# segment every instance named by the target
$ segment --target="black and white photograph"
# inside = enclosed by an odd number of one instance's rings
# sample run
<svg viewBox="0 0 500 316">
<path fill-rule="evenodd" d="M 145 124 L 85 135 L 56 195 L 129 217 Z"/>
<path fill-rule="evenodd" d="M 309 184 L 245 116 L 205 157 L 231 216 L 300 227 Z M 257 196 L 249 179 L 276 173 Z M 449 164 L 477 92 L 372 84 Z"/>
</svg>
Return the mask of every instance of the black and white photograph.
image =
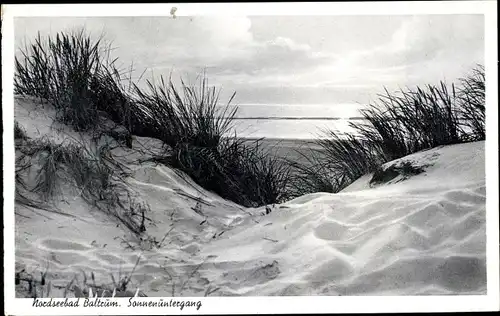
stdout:
<svg viewBox="0 0 500 316">
<path fill-rule="evenodd" d="M 94 307 L 112 307 L 112 298 L 124 298 L 131 314 L 139 314 L 149 298 L 164 298 L 156 313 L 202 313 L 210 298 L 243 297 L 357 297 L 361 304 L 363 297 L 484 297 L 498 294 L 498 111 L 496 29 L 491 39 L 491 21 L 496 21 L 496 1 L 445 1 L 451 12 L 431 10 L 390 10 L 389 3 L 370 3 L 385 9 L 372 14 L 336 11 L 336 4 L 314 4 L 310 12 L 266 11 L 266 3 L 254 4 L 256 9 L 245 14 L 240 10 L 215 13 L 191 13 L 181 5 L 162 5 L 160 10 L 121 10 L 118 4 L 80 12 L 67 4 L 68 15 L 33 10 L 9 17 L 12 30 L 3 31 L 2 55 L 11 49 L 2 62 L 4 129 L 4 177 L 5 225 L 5 283 L 14 299 L 29 299 L 26 309 L 41 306 L 50 299 L 94 299 Z M 162 304 L 177 304 L 178 309 L 161 310 Z M 1 14 L 13 14 L 6 5 Z"/>
</svg>

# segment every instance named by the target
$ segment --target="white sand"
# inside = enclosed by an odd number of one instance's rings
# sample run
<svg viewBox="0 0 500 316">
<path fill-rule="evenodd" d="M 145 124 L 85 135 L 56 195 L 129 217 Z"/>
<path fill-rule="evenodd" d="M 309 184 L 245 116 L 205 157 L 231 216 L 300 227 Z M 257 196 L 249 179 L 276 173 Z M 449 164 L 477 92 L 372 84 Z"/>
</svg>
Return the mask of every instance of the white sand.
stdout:
<svg viewBox="0 0 500 316">
<path fill-rule="evenodd" d="M 51 296 L 60 296 L 64 288 L 77 272 L 79 282 L 83 279 L 81 271 L 94 272 L 98 283 L 111 284 L 110 272 L 116 277 L 131 272 L 139 255 L 141 259 L 133 274 L 130 289 L 140 288 L 147 296 L 314 295 L 486 294 L 485 159 L 484 141 L 432 149 L 400 159 L 413 161 L 419 165 L 428 165 L 425 172 L 405 180 L 397 178 L 386 184 L 370 187 L 371 175 L 366 175 L 338 194 L 317 193 L 301 197 L 275 207 L 269 215 L 262 215 L 264 208 L 246 209 L 206 191 L 164 166 L 128 164 L 134 174 L 128 181 L 136 196 L 150 204 L 151 212 L 147 215 L 156 225 L 147 225 L 147 234 L 160 240 L 169 232 L 162 247 L 157 249 L 133 238 L 127 229 L 98 211 L 90 209 L 76 194 L 68 190 L 58 205 L 68 216 L 16 205 L 16 269 L 24 268 L 36 276 L 45 270 L 53 286 Z M 36 109 L 32 101 L 16 98 L 15 117 L 31 138 L 46 135 L 63 141 L 65 133 L 50 128 L 53 115 L 50 108 Z M 159 144 L 152 139 L 134 138 L 134 148 L 153 147 Z M 202 198 L 204 202 L 197 208 L 197 202 L 189 196 Z M 135 250 L 127 247 L 123 240 L 135 246 Z"/>
</svg>

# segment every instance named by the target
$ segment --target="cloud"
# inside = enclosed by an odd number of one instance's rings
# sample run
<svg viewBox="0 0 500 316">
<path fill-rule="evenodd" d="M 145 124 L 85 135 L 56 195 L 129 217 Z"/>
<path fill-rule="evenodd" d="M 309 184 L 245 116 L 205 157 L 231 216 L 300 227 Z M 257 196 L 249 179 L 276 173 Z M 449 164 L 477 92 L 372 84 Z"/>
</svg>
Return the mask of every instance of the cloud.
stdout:
<svg viewBox="0 0 500 316">
<path fill-rule="evenodd" d="M 416 80 L 423 77 L 434 78 L 444 72 L 435 72 L 436 68 L 445 69 L 449 77 L 453 78 L 477 63 L 483 63 L 484 41 L 484 17 L 480 15 L 427 15 L 425 16 L 414 16 L 402 23 L 399 29 L 394 32 L 390 41 L 369 49 L 353 52 L 349 64 L 364 68 L 381 69 L 404 69 L 407 76 Z M 437 74 L 434 76 L 424 76 L 425 72 Z M 447 65 L 451 60 L 454 65 Z"/>
<path fill-rule="evenodd" d="M 231 91 L 237 90 L 240 102 L 272 103 L 301 102 L 307 103 L 363 101 L 369 96 L 378 93 L 385 86 L 392 88 L 409 85 L 433 83 L 442 79 L 453 80 L 484 60 L 484 17 L 480 15 L 420 15 L 416 16 L 336 17 L 226 17 L 222 16 L 167 17 L 147 17 L 67 18 L 61 17 L 17 18 L 15 22 L 16 45 L 22 43 L 23 38 L 33 38 L 39 30 L 43 35 L 83 26 L 96 36 L 105 31 L 106 39 L 112 40 L 115 48 L 114 53 L 126 67 L 133 61 L 137 77 L 147 68 L 146 78 L 161 74 L 168 75 L 173 72 L 174 77 L 198 74 L 205 69 L 212 83 Z"/>
<path fill-rule="evenodd" d="M 235 75 L 242 74 L 250 76 L 280 76 L 301 73 L 313 70 L 320 66 L 333 61 L 335 57 L 330 54 L 323 54 L 315 52 L 309 46 L 299 44 L 288 38 L 279 37 L 274 40 L 260 43 L 254 42 L 247 46 L 245 56 L 232 56 L 219 61 L 219 63 L 210 65 L 216 69 L 220 75 Z"/>
<path fill-rule="evenodd" d="M 39 30 L 43 35 L 54 34 L 58 31 L 84 27 L 93 34 L 100 34 L 105 31 L 105 38 L 113 42 L 114 54 L 126 63 L 134 60 L 135 68 L 141 71 L 145 68 L 152 69 L 157 73 L 174 69 L 183 72 L 193 72 L 206 68 L 223 77 L 238 76 L 241 80 L 245 77 L 251 81 L 254 76 L 264 77 L 274 75 L 275 79 L 309 71 L 333 60 L 333 54 L 316 52 L 308 45 L 299 43 L 288 37 L 278 36 L 269 40 L 256 40 L 251 32 L 252 20 L 247 17 L 218 17 L 202 16 L 200 17 L 178 17 L 174 19 L 167 17 L 125 17 L 101 18 L 21 18 L 16 21 L 16 37 L 18 41 L 23 37 L 33 38 Z"/>
</svg>

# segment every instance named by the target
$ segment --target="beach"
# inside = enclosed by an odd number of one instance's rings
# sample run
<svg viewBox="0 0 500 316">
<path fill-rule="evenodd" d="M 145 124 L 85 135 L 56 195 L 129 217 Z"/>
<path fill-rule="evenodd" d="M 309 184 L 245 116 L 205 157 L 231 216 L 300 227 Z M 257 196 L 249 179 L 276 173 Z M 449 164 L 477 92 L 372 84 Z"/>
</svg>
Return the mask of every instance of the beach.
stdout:
<svg viewBox="0 0 500 316">
<path fill-rule="evenodd" d="M 306 157 L 311 157 L 311 150 L 318 154 L 322 153 L 322 148 L 316 144 L 314 139 L 302 139 L 280 138 L 266 138 L 262 139 L 248 138 L 243 138 L 249 146 L 254 145 L 257 140 L 263 151 L 267 151 L 271 154 L 282 159 L 285 159 L 306 164 L 310 163 Z"/>
</svg>

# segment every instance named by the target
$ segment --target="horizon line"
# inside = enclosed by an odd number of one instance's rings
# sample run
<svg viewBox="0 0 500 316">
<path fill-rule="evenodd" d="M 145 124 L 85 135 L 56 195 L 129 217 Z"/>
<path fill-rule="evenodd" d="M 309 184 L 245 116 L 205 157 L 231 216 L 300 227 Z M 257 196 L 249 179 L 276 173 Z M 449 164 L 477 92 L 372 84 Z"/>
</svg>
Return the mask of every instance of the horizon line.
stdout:
<svg viewBox="0 0 500 316">
<path fill-rule="evenodd" d="M 361 117 L 279 117 L 275 116 L 267 117 L 256 117 L 258 116 L 252 117 L 248 116 L 242 117 L 238 117 L 236 116 L 231 119 L 240 120 L 365 120 L 365 118 Z M 226 118 L 230 118 L 228 117 L 216 117 L 219 119 Z"/>
</svg>

